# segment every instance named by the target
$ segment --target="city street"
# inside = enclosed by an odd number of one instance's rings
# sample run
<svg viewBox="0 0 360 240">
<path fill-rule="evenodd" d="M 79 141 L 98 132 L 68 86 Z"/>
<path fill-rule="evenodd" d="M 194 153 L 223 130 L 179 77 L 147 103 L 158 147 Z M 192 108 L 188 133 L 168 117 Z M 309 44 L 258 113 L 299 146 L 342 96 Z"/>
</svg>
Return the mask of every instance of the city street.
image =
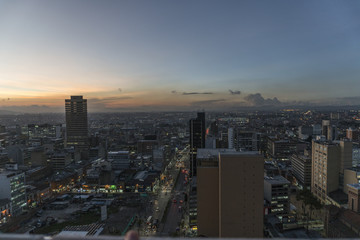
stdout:
<svg viewBox="0 0 360 240">
<path fill-rule="evenodd" d="M 169 162 L 164 173 L 167 177 L 165 183 L 161 184 L 157 194 L 153 197 L 152 201 L 149 205 L 149 207 L 152 207 L 152 214 L 143 219 L 144 220 L 142 224 L 138 229 L 140 236 L 151 236 L 156 235 L 156 233 L 163 229 L 164 225 L 163 220 L 162 222 L 163 217 L 166 217 L 166 222 L 168 217 L 164 215 L 167 206 L 169 202 L 173 200 L 174 196 L 174 192 L 173 187 L 175 190 L 179 188 L 178 184 L 174 187 L 174 181 L 176 180 L 183 162 L 187 159 L 187 153 L 186 149 L 180 153 L 182 157 L 181 156 L 181 161 L 177 161 L 175 157 Z M 158 218 L 158 227 L 153 229 L 152 223 Z M 183 177 L 179 176 L 179 182 L 183 183 L 184 177 L 182 173 Z M 146 220 L 146 219 L 150 217 L 152 216 L 151 222 L 149 225 Z M 176 228 L 175 225 L 174 232 Z"/>
<path fill-rule="evenodd" d="M 184 166 L 184 162 L 188 161 L 188 151 L 186 147 L 185 149 L 179 152 L 180 158 L 179 160 L 175 157 L 170 161 L 164 173 L 167 177 L 165 182 L 160 186 L 158 193 L 154 196 L 151 204 L 152 208 L 152 215 L 146 217 L 152 216 L 152 222 L 158 218 L 159 223 L 157 228 L 152 228 L 151 224 L 147 224 L 145 219 L 142 225 L 138 230 L 141 236 L 153 236 L 157 234 L 165 235 L 169 235 L 169 233 L 175 233 L 178 226 L 179 228 L 182 216 L 182 212 L 185 204 L 179 202 L 184 200 L 184 188 L 183 184 L 185 179 L 185 174 L 180 171 Z M 172 203 L 174 199 L 176 199 L 176 203 Z M 173 182 L 178 179 L 177 183 Z M 168 204 L 169 208 L 167 209 Z"/>
<path fill-rule="evenodd" d="M 172 197 L 171 201 L 176 200 L 176 202 L 171 202 L 171 204 L 168 210 L 165 223 L 161 231 L 161 233 L 169 235 L 176 232 L 179 227 L 178 231 L 180 231 L 180 226 L 182 217 L 182 213 L 184 210 L 185 203 L 184 202 L 184 185 L 183 183 L 185 179 L 185 175 L 184 173 L 180 173 L 180 175 L 174 190 L 172 194 L 173 199 Z M 182 203 L 179 202 L 182 201 Z"/>
</svg>

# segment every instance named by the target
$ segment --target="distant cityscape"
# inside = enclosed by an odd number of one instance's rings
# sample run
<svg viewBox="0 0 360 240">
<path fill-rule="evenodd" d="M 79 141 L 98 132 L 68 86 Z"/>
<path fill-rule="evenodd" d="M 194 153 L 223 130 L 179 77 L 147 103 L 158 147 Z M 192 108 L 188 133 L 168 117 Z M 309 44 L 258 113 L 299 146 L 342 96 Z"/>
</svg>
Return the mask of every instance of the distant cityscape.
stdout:
<svg viewBox="0 0 360 240">
<path fill-rule="evenodd" d="M 65 100 L 64 114 L 32 114 L 0 115 L 0 200 L 1 208 L 0 231 L 4 233 L 39 234 L 54 236 L 92 236 L 107 235 L 122 236 L 131 229 L 138 232 L 141 237 L 168 237 L 261 238 L 265 237 L 286 238 L 359 238 L 360 223 L 360 109 L 342 110 L 283 109 L 275 111 L 217 112 L 89 113 L 87 99 L 82 96 L 72 96 Z"/>
</svg>

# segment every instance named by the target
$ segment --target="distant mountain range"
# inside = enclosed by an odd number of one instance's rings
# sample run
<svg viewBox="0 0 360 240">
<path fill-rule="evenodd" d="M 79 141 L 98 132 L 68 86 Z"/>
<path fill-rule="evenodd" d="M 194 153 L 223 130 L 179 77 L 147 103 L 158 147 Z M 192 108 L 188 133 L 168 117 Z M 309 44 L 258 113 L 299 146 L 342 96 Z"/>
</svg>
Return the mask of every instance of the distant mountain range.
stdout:
<svg viewBox="0 0 360 240">
<path fill-rule="evenodd" d="M 360 110 L 360 105 L 335 105 L 317 105 L 313 104 L 305 105 L 292 105 L 283 104 L 281 105 L 273 105 L 251 106 L 237 106 L 225 107 L 221 109 L 207 107 L 201 108 L 208 112 L 215 112 L 222 111 L 220 112 L 233 111 L 277 111 L 283 109 L 313 110 L 324 111 L 354 110 Z M 173 108 L 169 109 L 169 107 L 153 106 L 154 107 L 142 108 L 143 107 L 135 108 L 137 107 L 129 108 L 117 108 L 95 109 L 88 109 L 88 112 L 91 113 L 132 112 L 168 112 L 166 111 L 185 112 L 194 111 L 195 107 L 187 107 Z M 59 107 L 56 108 L 44 106 L 39 106 L 24 106 L 14 107 L 14 109 L 8 110 L 11 108 L 7 107 L 6 109 L 0 107 L 0 116 L 8 115 L 31 114 L 54 113 L 64 113 L 65 111 L 64 107 L 59 108 Z"/>
<path fill-rule="evenodd" d="M 0 115 L 14 115 L 19 114 L 19 113 L 12 111 L 0 109 Z"/>
</svg>

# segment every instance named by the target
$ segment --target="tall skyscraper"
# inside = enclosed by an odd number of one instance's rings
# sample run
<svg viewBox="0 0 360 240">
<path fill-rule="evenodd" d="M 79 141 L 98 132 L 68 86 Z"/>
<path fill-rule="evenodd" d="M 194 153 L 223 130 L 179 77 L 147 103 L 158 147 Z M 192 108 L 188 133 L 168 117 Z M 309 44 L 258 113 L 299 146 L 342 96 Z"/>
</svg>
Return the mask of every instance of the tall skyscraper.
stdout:
<svg viewBox="0 0 360 240">
<path fill-rule="evenodd" d="M 81 96 L 71 96 L 71 99 L 65 99 L 66 123 L 66 146 L 73 146 L 81 152 L 85 154 L 88 147 L 88 130 L 87 107 L 87 99 L 85 99 Z"/>
<path fill-rule="evenodd" d="M 203 235 L 208 237 L 233 238 L 263 238 L 263 233 L 264 179 L 263 175 L 264 163 L 263 157 L 256 152 L 229 152 L 219 149 L 217 154 L 214 154 L 215 149 L 210 151 L 203 149 L 198 154 L 202 153 L 205 157 L 199 156 L 197 183 L 197 219 L 198 235 Z"/>
<path fill-rule="evenodd" d="M 197 150 L 199 148 L 205 148 L 205 112 L 201 112 L 197 113 L 197 118 L 189 120 L 190 130 L 190 170 L 191 176 L 196 176 L 197 174 L 196 164 L 197 164 L 196 160 Z"/>
</svg>

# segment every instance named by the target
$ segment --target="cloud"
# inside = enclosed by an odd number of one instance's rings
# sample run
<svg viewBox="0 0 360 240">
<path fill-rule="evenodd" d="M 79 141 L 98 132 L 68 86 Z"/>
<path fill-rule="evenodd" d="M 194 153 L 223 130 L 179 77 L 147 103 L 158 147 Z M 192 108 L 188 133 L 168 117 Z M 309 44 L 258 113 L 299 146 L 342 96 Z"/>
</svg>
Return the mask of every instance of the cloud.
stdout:
<svg viewBox="0 0 360 240">
<path fill-rule="evenodd" d="M 259 93 L 255 93 L 257 94 L 251 94 L 247 95 L 244 99 L 245 100 L 250 104 L 253 106 L 273 105 L 280 105 L 281 103 L 275 96 L 273 99 L 267 98 L 268 99 L 263 98 L 261 94 Z"/>
<path fill-rule="evenodd" d="M 239 95 L 242 93 L 238 90 L 234 90 L 234 91 L 230 89 L 229 90 L 230 94 L 233 95 Z"/>
<path fill-rule="evenodd" d="M 92 98 L 88 99 L 89 102 L 94 103 L 104 103 L 116 101 L 131 99 L 133 99 L 133 97 L 129 96 L 123 96 L 121 97 L 115 97 L 99 98 Z"/>
<path fill-rule="evenodd" d="M 179 92 L 175 90 L 172 90 L 171 93 L 174 94 L 190 95 L 210 95 L 215 93 L 212 92 Z"/>
<path fill-rule="evenodd" d="M 191 105 L 210 105 L 222 102 L 224 102 L 227 100 L 223 99 L 213 99 L 209 100 L 197 101 L 191 102 Z"/>
<path fill-rule="evenodd" d="M 208 95 L 213 94 L 213 92 L 183 92 L 182 95 Z"/>
<path fill-rule="evenodd" d="M 88 107 L 90 110 L 91 111 L 95 110 L 96 111 L 106 111 L 106 109 L 116 108 L 117 107 L 122 108 L 122 105 L 126 103 L 127 101 L 125 100 L 133 99 L 133 97 L 129 96 L 124 96 L 120 97 L 116 97 L 96 98 L 92 98 L 88 99 Z"/>
</svg>

